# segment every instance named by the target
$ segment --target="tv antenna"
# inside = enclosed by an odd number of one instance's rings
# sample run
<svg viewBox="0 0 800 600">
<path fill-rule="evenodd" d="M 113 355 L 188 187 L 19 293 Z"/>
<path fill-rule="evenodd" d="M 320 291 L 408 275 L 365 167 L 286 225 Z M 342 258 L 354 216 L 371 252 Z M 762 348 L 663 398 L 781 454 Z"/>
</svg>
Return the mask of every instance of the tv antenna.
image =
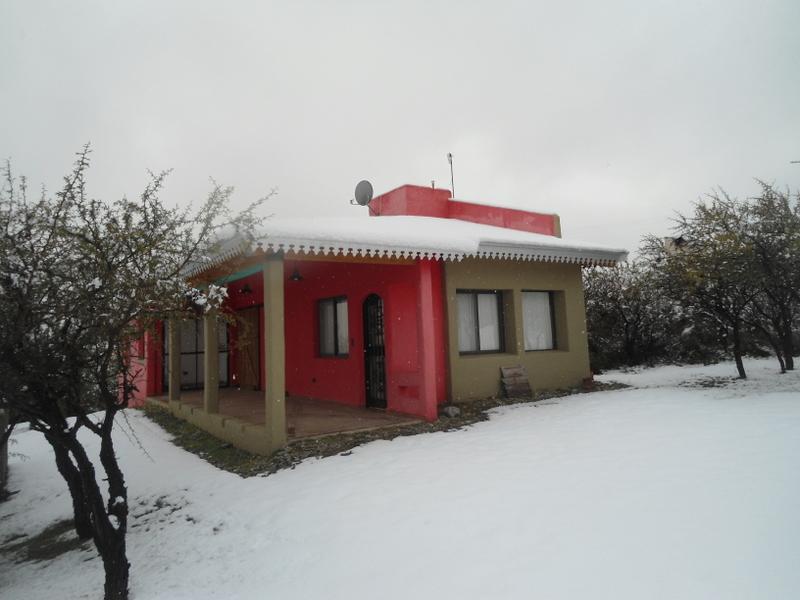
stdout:
<svg viewBox="0 0 800 600">
<path fill-rule="evenodd" d="M 454 183 L 453 164 L 453 157 L 452 153 L 448 152 L 447 157 L 450 166 L 451 176 L 451 193 L 452 197 L 455 197 Z"/>
</svg>

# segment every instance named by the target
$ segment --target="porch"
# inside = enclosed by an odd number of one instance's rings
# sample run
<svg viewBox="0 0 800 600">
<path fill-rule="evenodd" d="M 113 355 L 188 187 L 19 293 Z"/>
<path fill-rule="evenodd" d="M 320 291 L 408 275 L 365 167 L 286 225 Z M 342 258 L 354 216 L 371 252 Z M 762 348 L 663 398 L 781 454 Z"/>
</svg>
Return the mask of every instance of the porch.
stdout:
<svg viewBox="0 0 800 600">
<path fill-rule="evenodd" d="M 286 436 L 289 443 L 297 440 L 397 426 L 420 422 L 417 418 L 374 409 L 346 405 L 304 397 L 288 396 L 286 400 Z M 203 390 L 183 391 L 176 409 L 181 413 L 202 417 L 218 417 L 221 425 L 229 430 L 236 428 L 246 433 L 249 428 L 254 434 L 266 426 L 264 391 L 220 388 L 218 394 L 218 412 L 214 415 L 203 415 Z M 164 396 L 150 399 L 164 406 L 169 406 L 168 397 Z"/>
<path fill-rule="evenodd" d="M 444 369 L 436 368 L 444 363 L 443 304 L 441 300 L 441 268 L 430 260 L 380 259 L 365 257 L 330 259 L 260 252 L 237 264 L 234 273 L 208 272 L 208 282 L 221 281 L 227 284 L 228 296 L 222 308 L 206 311 L 194 318 L 171 321 L 164 326 L 164 349 L 150 358 L 153 380 L 148 385 L 148 401 L 160 403 L 179 417 L 244 450 L 267 455 L 296 440 L 437 419 L 437 406 L 445 395 Z"/>
</svg>

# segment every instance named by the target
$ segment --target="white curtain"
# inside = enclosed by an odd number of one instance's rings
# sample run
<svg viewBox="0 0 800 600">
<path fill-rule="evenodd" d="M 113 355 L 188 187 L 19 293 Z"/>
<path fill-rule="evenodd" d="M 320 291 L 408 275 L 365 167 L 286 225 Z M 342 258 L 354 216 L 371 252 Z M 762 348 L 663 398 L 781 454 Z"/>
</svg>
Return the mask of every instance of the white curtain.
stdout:
<svg viewBox="0 0 800 600">
<path fill-rule="evenodd" d="M 337 346 L 338 354 L 349 354 L 349 339 L 348 316 L 348 304 L 346 300 L 341 300 L 336 303 L 337 333 Z"/>
<path fill-rule="evenodd" d="M 328 301 L 319 303 L 319 325 L 320 353 L 324 355 L 333 355 L 335 350 L 334 341 L 334 304 Z"/>
<path fill-rule="evenodd" d="M 524 334 L 524 350 L 542 350 L 554 348 L 552 318 L 550 298 L 550 292 L 522 292 Z"/>
<path fill-rule="evenodd" d="M 457 293 L 458 316 L 459 352 L 473 352 L 478 350 L 477 325 L 476 318 L 475 295 L 467 293 Z"/>
<path fill-rule="evenodd" d="M 500 328 L 499 307 L 498 305 L 499 295 L 493 294 L 478 294 L 478 314 L 480 342 L 480 347 L 481 351 L 500 351 Z"/>
</svg>

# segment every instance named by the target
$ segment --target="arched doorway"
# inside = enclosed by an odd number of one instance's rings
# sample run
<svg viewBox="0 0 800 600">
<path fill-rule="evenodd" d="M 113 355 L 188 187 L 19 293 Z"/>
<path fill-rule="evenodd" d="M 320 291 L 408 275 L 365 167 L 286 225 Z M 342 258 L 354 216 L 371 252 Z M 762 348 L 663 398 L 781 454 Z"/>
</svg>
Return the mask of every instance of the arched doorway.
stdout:
<svg viewBox="0 0 800 600">
<path fill-rule="evenodd" d="M 371 294 L 365 300 L 363 306 L 363 325 L 365 374 L 366 406 L 373 408 L 386 408 L 387 404 L 386 395 L 384 318 L 382 298 L 375 294 Z"/>
</svg>

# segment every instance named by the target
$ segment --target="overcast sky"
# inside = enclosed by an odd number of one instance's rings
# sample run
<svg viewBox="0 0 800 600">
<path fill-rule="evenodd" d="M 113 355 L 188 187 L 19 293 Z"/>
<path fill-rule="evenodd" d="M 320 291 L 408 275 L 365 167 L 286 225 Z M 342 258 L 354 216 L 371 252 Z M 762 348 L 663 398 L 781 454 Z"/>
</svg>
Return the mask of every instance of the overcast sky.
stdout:
<svg viewBox="0 0 800 600">
<path fill-rule="evenodd" d="M 209 191 L 209 177 L 234 186 L 241 205 L 275 187 L 280 191 L 270 208 L 277 215 L 357 215 L 365 210 L 348 204 L 356 181 L 369 178 L 378 194 L 406 182 L 450 188 L 447 152 L 454 154 L 456 197 L 561 214 L 564 237 L 635 249 L 643 233 L 668 234 L 670 216 L 717 185 L 740 197 L 755 193 L 754 176 L 797 190 L 800 184 L 800 133 L 800 4 L 799 0 L 620 2 L 268 2 L 62 2 L 0 0 L 0 153 L 35 184 L 56 188 L 83 142 L 94 146 L 90 186 L 95 197 L 135 196 L 146 182 L 146 170 L 174 169 L 164 198 L 182 203 L 200 199 Z"/>
</svg>

